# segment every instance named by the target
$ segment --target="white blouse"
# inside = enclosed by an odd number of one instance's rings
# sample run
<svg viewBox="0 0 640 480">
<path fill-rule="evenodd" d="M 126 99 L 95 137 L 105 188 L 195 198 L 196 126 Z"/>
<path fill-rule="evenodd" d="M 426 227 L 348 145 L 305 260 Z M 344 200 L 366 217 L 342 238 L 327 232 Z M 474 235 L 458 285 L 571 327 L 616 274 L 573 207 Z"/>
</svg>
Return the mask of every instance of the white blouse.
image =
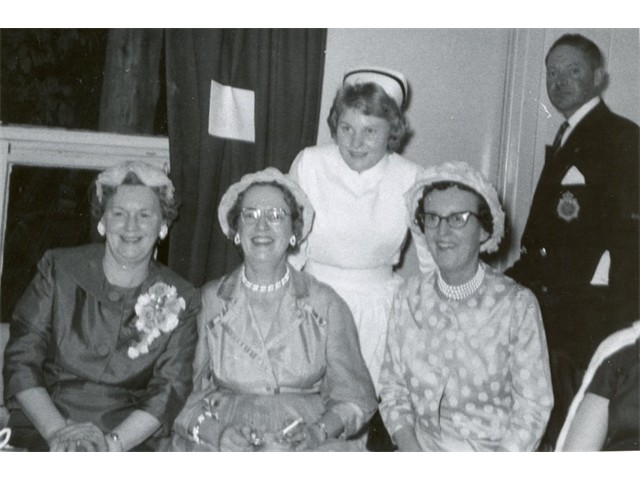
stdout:
<svg viewBox="0 0 640 480">
<path fill-rule="evenodd" d="M 371 269 L 386 266 L 391 268 L 398 263 L 409 225 L 410 219 L 406 211 L 404 195 L 414 183 L 421 167 L 395 153 L 388 154 L 373 167 L 360 173 L 349 168 L 342 158 L 337 145 L 332 144 L 306 148 L 299 153 L 290 170 L 291 178 L 298 183 L 307 194 L 316 211 L 316 215 L 311 233 L 294 262 L 299 267 L 308 259 L 326 265 L 348 269 Z M 414 238 L 422 271 L 433 269 L 434 264 L 423 236 Z"/>
</svg>

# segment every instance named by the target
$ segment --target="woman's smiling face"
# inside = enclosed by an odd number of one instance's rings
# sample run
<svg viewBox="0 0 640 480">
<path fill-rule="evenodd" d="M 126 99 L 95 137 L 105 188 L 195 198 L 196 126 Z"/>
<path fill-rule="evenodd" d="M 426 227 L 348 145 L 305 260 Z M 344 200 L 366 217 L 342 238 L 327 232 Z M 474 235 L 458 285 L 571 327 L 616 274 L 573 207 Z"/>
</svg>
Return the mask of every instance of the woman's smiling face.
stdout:
<svg viewBox="0 0 640 480">
<path fill-rule="evenodd" d="M 436 228 L 424 228 L 425 235 L 429 249 L 445 281 L 450 284 L 459 285 L 469 280 L 475 275 L 478 266 L 480 246 L 490 236 L 482 227 L 477 217 L 479 206 L 479 198 L 475 193 L 460 189 L 454 186 L 443 190 L 433 190 L 428 193 L 424 201 L 424 213 L 430 213 L 443 217 L 447 216 L 453 213 L 470 212 L 476 215 L 470 215 L 466 224 L 458 229 L 451 228 L 446 220 L 442 219 Z"/>
<path fill-rule="evenodd" d="M 152 189 L 143 185 L 120 185 L 109 201 L 101 221 L 105 228 L 106 241 L 109 254 L 121 265 L 130 265 L 149 260 L 152 255 L 163 221 L 161 208 L 159 199 Z"/>
<path fill-rule="evenodd" d="M 360 172 L 364 171 L 376 165 L 387 154 L 390 131 L 391 127 L 388 121 L 383 118 L 371 115 L 366 115 L 353 108 L 347 108 L 339 118 L 336 133 L 336 141 L 343 159 L 351 169 Z"/>
<path fill-rule="evenodd" d="M 242 210 L 247 208 L 261 210 L 260 216 L 254 224 L 248 224 L 239 217 L 238 224 L 238 229 L 245 258 L 245 261 L 270 262 L 276 265 L 282 262 L 286 262 L 287 252 L 289 241 L 293 233 L 290 208 L 285 200 L 283 192 L 277 187 L 270 185 L 255 185 L 248 188 L 244 193 L 241 206 Z M 274 208 L 281 209 L 287 214 L 279 224 L 269 223 L 263 211 Z"/>
</svg>

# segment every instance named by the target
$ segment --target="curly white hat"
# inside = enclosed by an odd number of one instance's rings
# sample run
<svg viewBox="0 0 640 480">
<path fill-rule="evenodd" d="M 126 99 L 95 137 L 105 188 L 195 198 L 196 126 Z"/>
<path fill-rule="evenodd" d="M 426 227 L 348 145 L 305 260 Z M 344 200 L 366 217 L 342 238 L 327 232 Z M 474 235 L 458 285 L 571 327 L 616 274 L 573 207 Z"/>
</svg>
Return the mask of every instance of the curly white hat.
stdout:
<svg viewBox="0 0 640 480">
<path fill-rule="evenodd" d="M 102 201 L 104 186 L 116 187 L 121 185 L 124 180 L 129 173 L 133 172 L 143 184 L 149 187 L 166 187 L 166 195 L 169 200 L 173 199 L 174 191 L 174 187 L 172 182 L 163 170 L 153 165 L 140 161 L 128 161 L 116 166 L 106 169 L 98 175 L 95 182 L 96 186 L 96 194 L 99 201 Z"/>
<path fill-rule="evenodd" d="M 238 182 L 230 186 L 223 196 L 218 207 L 218 217 L 220 225 L 224 234 L 229 237 L 231 230 L 227 217 L 228 213 L 234 205 L 239 195 L 255 183 L 260 182 L 276 182 L 289 190 L 300 207 L 302 212 L 303 227 L 301 237 L 297 240 L 300 242 L 306 238 L 312 227 L 315 211 L 309 199 L 300 186 L 284 174 L 274 167 L 270 167 L 257 172 L 244 175 Z"/>
<path fill-rule="evenodd" d="M 492 215 L 493 231 L 491 235 L 481 246 L 480 251 L 489 253 L 497 251 L 504 234 L 505 215 L 497 195 L 497 191 L 489 181 L 478 171 L 465 162 L 458 161 L 456 162 L 449 162 L 425 169 L 405 196 L 405 200 L 409 217 L 409 223 L 412 229 L 419 231 L 419 227 L 413 221 L 415 212 L 418 206 L 418 202 L 422 199 L 424 188 L 436 182 L 456 182 L 470 188 L 479 194 L 486 202 Z"/>
</svg>

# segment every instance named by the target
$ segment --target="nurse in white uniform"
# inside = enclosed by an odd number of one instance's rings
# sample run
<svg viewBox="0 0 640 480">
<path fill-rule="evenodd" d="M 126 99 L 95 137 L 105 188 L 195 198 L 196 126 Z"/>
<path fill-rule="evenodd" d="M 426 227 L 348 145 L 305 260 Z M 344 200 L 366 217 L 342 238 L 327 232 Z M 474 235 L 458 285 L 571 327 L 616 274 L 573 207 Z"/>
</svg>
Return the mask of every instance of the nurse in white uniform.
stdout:
<svg viewBox="0 0 640 480">
<path fill-rule="evenodd" d="M 334 288 L 350 307 L 357 326 L 362 354 L 377 389 L 384 351 L 388 318 L 393 296 L 404 280 L 393 271 L 400 259 L 402 249 L 408 239 L 409 222 L 404 205 L 404 193 L 413 185 L 422 167 L 396 153 L 402 146 L 409 129 L 403 113 L 408 91 L 408 83 L 401 73 L 379 68 L 361 68 L 347 72 L 333 102 L 328 121 L 335 144 L 308 147 L 299 153 L 290 170 L 290 175 L 308 195 L 317 213 L 311 233 L 292 262 Z M 422 272 L 435 268 L 423 237 L 419 236 L 414 241 Z"/>
</svg>

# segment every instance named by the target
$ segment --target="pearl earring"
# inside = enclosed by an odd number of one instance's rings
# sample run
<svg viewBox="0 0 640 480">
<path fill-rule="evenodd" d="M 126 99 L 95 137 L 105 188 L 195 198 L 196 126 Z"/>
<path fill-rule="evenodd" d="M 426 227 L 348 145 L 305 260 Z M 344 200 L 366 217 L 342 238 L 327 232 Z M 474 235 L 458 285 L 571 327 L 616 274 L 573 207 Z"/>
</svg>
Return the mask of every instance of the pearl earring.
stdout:
<svg viewBox="0 0 640 480">
<path fill-rule="evenodd" d="M 100 236 L 105 236 L 106 230 L 102 221 L 99 221 L 97 225 L 97 230 Z"/>
<path fill-rule="evenodd" d="M 239 233 L 236 233 L 234 237 L 234 241 L 235 245 L 239 245 L 241 241 Z"/>
<path fill-rule="evenodd" d="M 166 237 L 168 233 L 168 228 L 166 224 L 163 224 L 160 230 L 159 235 L 160 240 L 164 240 Z"/>
<path fill-rule="evenodd" d="M 297 240 L 294 234 L 290 237 L 289 244 L 292 246 L 290 247 L 295 247 Z"/>
</svg>

